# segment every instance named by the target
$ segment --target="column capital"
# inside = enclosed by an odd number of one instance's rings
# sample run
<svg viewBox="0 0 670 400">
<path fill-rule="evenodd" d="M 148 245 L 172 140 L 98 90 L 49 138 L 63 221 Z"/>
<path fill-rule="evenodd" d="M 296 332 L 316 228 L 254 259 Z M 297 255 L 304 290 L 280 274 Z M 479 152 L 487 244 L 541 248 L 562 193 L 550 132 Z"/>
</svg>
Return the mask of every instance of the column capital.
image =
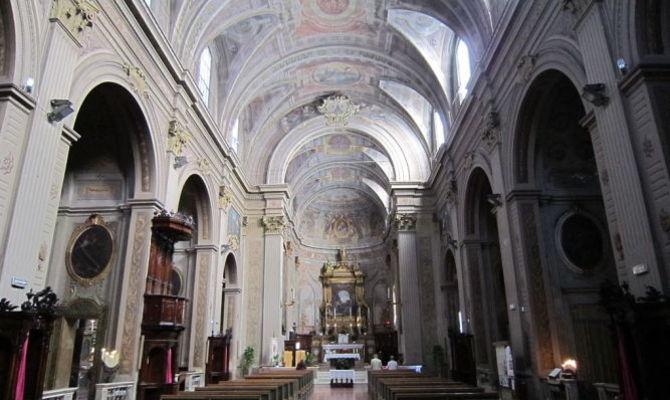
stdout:
<svg viewBox="0 0 670 400">
<path fill-rule="evenodd" d="M 402 214 L 396 214 L 394 217 L 394 227 L 399 231 L 414 231 L 416 227 L 417 216 L 413 213 L 404 213 Z"/>
<path fill-rule="evenodd" d="M 284 216 L 262 216 L 261 222 L 264 228 L 264 232 L 266 235 L 271 234 L 282 234 L 283 230 L 286 225 L 286 221 Z"/>
</svg>

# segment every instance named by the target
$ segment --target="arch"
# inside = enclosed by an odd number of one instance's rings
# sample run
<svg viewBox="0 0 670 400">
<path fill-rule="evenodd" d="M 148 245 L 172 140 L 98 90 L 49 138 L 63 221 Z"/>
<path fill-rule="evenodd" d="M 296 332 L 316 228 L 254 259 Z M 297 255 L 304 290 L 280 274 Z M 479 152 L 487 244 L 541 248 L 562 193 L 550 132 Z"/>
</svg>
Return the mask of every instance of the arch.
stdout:
<svg viewBox="0 0 670 400">
<path fill-rule="evenodd" d="M 75 130 L 78 131 L 77 123 L 82 115 L 86 115 L 87 106 L 92 102 L 97 106 L 105 107 L 105 112 L 95 116 L 97 118 L 101 115 L 105 118 L 109 118 L 110 125 L 119 128 L 119 132 L 128 132 L 132 157 L 133 167 L 135 173 L 132 194 L 132 197 L 141 192 L 153 192 L 156 188 L 156 171 L 157 171 L 155 154 L 148 123 L 140 106 L 136 99 L 130 91 L 118 83 L 110 81 L 104 81 L 90 88 L 85 94 L 83 99 L 79 102 L 80 106 L 75 108 Z M 120 128 L 125 125 L 124 129 Z"/>
<path fill-rule="evenodd" d="M 517 117 L 517 128 L 513 146 L 512 163 L 513 167 L 512 171 L 513 181 L 517 184 L 531 184 L 536 178 L 533 174 L 535 161 L 534 152 L 529 150 L 534 146 L 537 139 L 533 134 L 542 114 L 550 105 L 543 99 L 552 98 L 547 93 L 559 82 L 570 82 L 575 94 L 579 97 L 574 81 L 562 72 L 555 69 L 548 69 L 536 76 L 525 95 Z M 585 113 L 582 102 L 582 116 Z"/>
<path fill-rule="evenodd" d="M 197 174 L 191 174 L 184 182 L 181 189 L 178 206 L 179 212 L 193 216 L 196 222 L 196 237 L 192 238 L 194 243 L 201 244 L 205 241 L 211 240 L 213 233 L 211 228 L 213 223 L 212 220 L 213 217 L 209 191 L 205 182 L 201 176 Z"/>
<path fill-rule="evenodd" d="M 236 287 L 238 284 L 238 280 L 237 263 L 234 254 L 229 253 L 225 259 L 223 275 L 225 280 L 226 287 Z"/>
<path fill-rule="evenodd" d="M 670 4 L 665 0 L 638 0 L 636 3 L 635 17 L 637 23 L 636 25 L 637 45 L 641 61 L 645 56 L 656 55 L 670 54 L 670 27 L 668 23 L 670 20 Z"/>
<path fill-rule="evenodd" d="M 11 76 L 11 72 L 10 70 L 13 65 L 14 47 L 14 34 L 13 20 L 11 17 L 11 5 L 9 1 L 0 2 L 0 77 L 6 76 L 7 77 Z"/>
<path fill-rule="evenodd" d="M 447 327 L 450 332 L 459 332 L 459 314 L 460 310 L 459 299 L 459 291 L 458 276 L 456 262 L 453 251 L 450 249 L 445 253 L 444 270 L 444 276 L 445 306 Z"/>
<path fill-rule="evenodd" d="M 504 278 L 495 202 L 492 197 L 492 187 L 486 172 L 480 167 L 474 167 L 467 182 L 464 207 L 465 237 L 465 250 L 468 279 L 466 285 L 470 288 L 466 292 L 465 304 L 469 304 L 468 314 L 474 337 L 475 356 L 478 364 L 495 365 L 495 355 L 493 351 L 493 342 L 510 340 L 509 320 L 507 308 L 507 292 Z M 489 379 L 496 379 L 497 371 L 490 367 L 484 374 Z"/>
</svg>

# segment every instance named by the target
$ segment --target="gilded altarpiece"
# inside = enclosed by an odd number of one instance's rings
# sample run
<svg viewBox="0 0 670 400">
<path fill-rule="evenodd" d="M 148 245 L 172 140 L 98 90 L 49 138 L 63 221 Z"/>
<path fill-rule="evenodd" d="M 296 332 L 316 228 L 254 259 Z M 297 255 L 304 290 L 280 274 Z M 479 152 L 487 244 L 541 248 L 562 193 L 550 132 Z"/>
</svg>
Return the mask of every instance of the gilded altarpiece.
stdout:
<svg viewBox="0 0 670 400">
<path fill-rule="evenodd" d="M 351 263 L 347 261 L 345 251 L 340 249 L 336 263 L 329 262 L 324 263 L 319 278 L 322 284 L 323 292 L 323 300 L 320 310 L 322 331 L 330 335 L 340 333 L 347 333 L 353 335 L 365 334 L 367 330 L 369 307 L 364 298 L 364 290 L 366 274 L 362 272 L 358 263 Z"/>
</svg>

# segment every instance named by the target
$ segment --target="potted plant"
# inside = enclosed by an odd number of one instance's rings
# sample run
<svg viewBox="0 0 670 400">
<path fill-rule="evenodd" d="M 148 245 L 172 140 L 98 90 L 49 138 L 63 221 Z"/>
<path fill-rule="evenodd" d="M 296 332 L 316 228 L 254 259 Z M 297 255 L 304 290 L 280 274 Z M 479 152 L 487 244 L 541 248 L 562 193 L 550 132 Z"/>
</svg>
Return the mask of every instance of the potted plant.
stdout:
<svg viewBox="0 0 670 400">
<path fill-rule="evenodd" d="M 248 374 L 249 373 L 249 369 L 253 363 L 254 361 L 255 355 L 255 351 L 253 347 L 249 346 L 247 346 L 244 350 L 242 358 L 241 363 L 242 372 L 243 376 Z"/>
</svg>

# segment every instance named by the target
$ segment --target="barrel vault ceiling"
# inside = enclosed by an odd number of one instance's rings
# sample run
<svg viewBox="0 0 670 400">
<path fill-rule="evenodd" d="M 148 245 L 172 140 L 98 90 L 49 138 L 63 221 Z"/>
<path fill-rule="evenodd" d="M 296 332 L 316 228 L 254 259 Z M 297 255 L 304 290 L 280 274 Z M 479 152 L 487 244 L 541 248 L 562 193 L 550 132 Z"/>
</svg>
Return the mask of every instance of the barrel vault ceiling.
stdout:
<svg viewBox="0 0 670 400">
<path fill-rule="evenodd" d="M 388 227 L 388 218 L 392 205 L 390 190 L 393 183 L 424 182 L 430 175 L 432 161 L 441 144 L 446 141 L 454 96 L 454 70 L 453 56 L 458 38 L 467 42 L 473 65 L 486 46 L 504 10 L 505 0 L 173 0 L 160 23 L 183 63 L 197 76 L 201 52 L 207 47 L 212 53 L 213 65 L 211 113 L 229 142 L 239 140 L 237 154 L 242 169 L 253 184 L 287 184 L 291 194 L 291 208 L 296 229 L 304 244 L 323 249 L 370 246 L 382 243 Z"/>
</svg>

